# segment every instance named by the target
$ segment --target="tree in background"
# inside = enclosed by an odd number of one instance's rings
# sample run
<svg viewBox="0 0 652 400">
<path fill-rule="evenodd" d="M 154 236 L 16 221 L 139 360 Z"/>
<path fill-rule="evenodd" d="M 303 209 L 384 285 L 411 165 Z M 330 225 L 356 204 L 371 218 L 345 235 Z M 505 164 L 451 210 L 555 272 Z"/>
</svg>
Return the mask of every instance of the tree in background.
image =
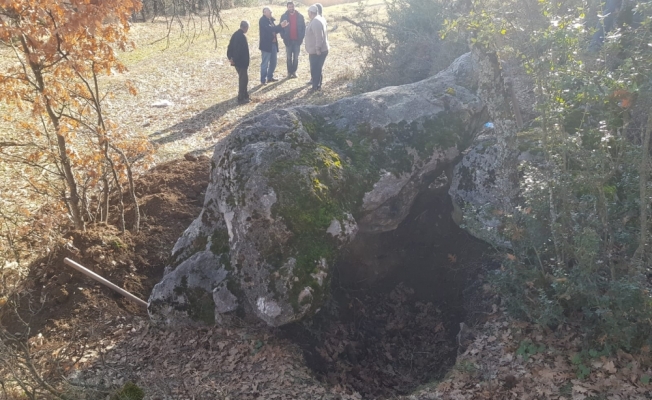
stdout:
<svg viewBox="0 0 652 400">
<path fill-rule="evenodd" d="M 83 230 L 87 222 L 109 221 L 109 197 L 114 193 L 122 200 L 122 188 L 127 185 L 132 202 L 136 202 L 130 163 L 150 152 L 149 145 L 145 138 L 119 128 L 105 117 L 103 106 L 111 91 L 101 81 L 100 76 L 123 72 L 125 68 L 116 57 L 116 50 L 128 47 L 129 16 L 140 8 L 139 0 L 1 0 L 0 5 L 0 38 L 5 66 L 0 72 L 0 99 L 6 104 L 2 117 L 10 123 L 0 142 L 0 160 L 6 179 L 14 179 L 2 185 L 13 187 L 18 196 L 12 209 L 3 209 L 5 233 L 19 224 L 19 216 L 32 223 L 32 229 L 41 225 L 50 229 L 57 225 L 53 220 L 66 211 L 75 229 Z M 138 208 L 135 203 L 136 214 L 133 229 L 138 230 L 139 219 Z M 41 212 L 30 204 L 48 205 Z M 125 229 L 123 214 L 121 225 Z"/>
<path fill-rule="evenodd" d="M 167 25 L 167 34 L 165 38 L 169 47 L 173 24 L 180 29 L 181 35 L 190 45 L 198 34 L 203 28 L 202 19 L 195 20 L 195 17 L 202 15 L 206 16 L 206 20 L 214 41 L 217 48 L 217 27 L 223 28 L 224 26 L 220 14 L 220 10 L 233 8 L 237 6 L 243 6 L 257 4 L 257 0 L 142 0 L 142 6 L 140 16 L 143 21 L 150 19 L 153 21 L 158 17 L 163 17 Z M 134 19 L 138 18 L 135 13 Z"/>
<path fill-rule="evenodd" d="M 353 41 L 366 52 L 366 62 L 368 67 L 362 77 L 362 82 L 365 90 L 372 90 L 380 87 L 410 83 L 426 78 L 448 67 L 453 60 L 469 50 L 465 40 L 450 39 L 442 40 L 440 31 L 444 28 L 445 19 L 454 19 L 465 9 L 467 1 L 415 0 L 386 0 L 387 19 L 378 17 L 377 9 L 369 7 L 361 0 L 354 18 L 343 17 L 357 28 L 349 34 Z"/>
</svg>

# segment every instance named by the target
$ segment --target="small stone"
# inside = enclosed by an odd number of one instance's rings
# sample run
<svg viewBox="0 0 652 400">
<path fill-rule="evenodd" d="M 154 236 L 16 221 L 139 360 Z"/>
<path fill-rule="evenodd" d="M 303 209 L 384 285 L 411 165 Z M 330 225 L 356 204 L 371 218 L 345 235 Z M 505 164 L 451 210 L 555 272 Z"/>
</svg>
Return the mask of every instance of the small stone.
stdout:
<svg viewBox="0 0 652 400">
<path fill-rule="evenodd" d="M 163 108 L 167 107 L 172 106 L 175 104 L 168 100 L 159 100 L 151 104 L 152 107 L 159 108 Z"/>
<path fill-rule="evenodd" d="M 188 161 L 194 162 L 198 160 L 198 157 L 194 155 L 191 153 L 187 153 L 185 154 L 184 155 L 184 159 Z"/>
</svg>

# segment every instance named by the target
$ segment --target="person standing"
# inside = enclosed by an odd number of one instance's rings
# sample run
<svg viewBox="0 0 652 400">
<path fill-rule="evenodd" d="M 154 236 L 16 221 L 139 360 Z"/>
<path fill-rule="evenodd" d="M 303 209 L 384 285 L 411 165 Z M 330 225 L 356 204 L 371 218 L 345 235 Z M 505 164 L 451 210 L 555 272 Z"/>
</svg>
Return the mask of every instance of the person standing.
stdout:
<svg viewBox="0 0 652 400">
<path fill-rule="evenodd" d="M 231 65 L 235 67 L 239 77 L 238 104 L 243 104 L 251 102 L 247 91 L 248 81 L 248 68 L 250 60 L 249 48 L 247 40 L 245 35 L 249 28 L 249 21 L 243 20 L 240 24 L 240 29 L 233 34 L 230 40 L 227 50 L 227 57 L 229 60 Z"/>
<path fill-rule="evenodd" d="M 263 7 L 263 15 L 259 21 L 259 48 L 262 54 L 261 71 L 261 84 L 278 81 L 273 75 L 276 67 L 277 61 L 278 46 L 277 35 L 288 25 L 287 21 L 282 22 L 281 25 L 275 25 L 275 20 L 272 16 L 272 10 L 268 7 Z"/>
<path fill-rule="evenodd" d="M 318 15 L 323 16 L 323 7 L 321 3 L 315 3 L 314 6 L 316 6 L 318 11 Z M 307 82 L 308 85 L 312 85 L 312 77 L 309 82 Z M 323 75 L 322 78 L 323 80 Z"/>
<path fill-rule="evenodd" d="M 286 20 L 288 24 L 281 33 L 286 49 L 288 78 L 297 78 L 298 60 L 301 45 L 304 39 L 306 27 L 304 18 L 299 12 L 295 10 L 295 4 L 291 0 L 287 4 L 287 10 L 281 17 L 281 23 Z"/>
<path fill-rule="evenodd" d="M 328 54 L 329 48 L 327 33 L 327 25 L 326 21 L 319 13 L 319 8 L 313 5 L 308 8 L 308 14 L 310 21 L 306 28 L 305 41 L 305 47 L 306 51 L 309 55 L 310 68 L 311 74 L 312 90 L 317 90 L 321 89 L 323 77 L 322 73 L 325 60 Z"/>
</svg>

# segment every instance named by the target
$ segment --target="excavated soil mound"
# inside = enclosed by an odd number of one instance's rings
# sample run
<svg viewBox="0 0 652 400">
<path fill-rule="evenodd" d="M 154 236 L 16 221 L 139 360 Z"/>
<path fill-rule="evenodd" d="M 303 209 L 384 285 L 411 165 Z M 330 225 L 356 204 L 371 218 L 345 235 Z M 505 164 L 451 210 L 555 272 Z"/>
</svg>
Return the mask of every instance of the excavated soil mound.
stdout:
<svg viewBox="0 0 652 400">
<path fill-rule="evenodd" d="M 100 224 L 89 226 L 85 232 L 74 231 L 66 235 L 67 243 L 52 251 L 32 265 L 21 297 L 19 310 L 22 318 L 29 320 L 29 328 L 33 335 L 38 332 L 65 335 L 67 327 L 76 329 L 99 319 L 131 318 L 135 315 L 146 316 L 145 310 L 107 288 L 75 271 L 63 263 L 63 257 L 69 257 L 143 299 L 147 299 L 152 288 L 162 277 L 165 264 L 174 243 L 184 230 L 200 212 L 203 201 L 203 191 L 207 185 L 209 176 L 210 158 L 200 157 L 194 161 L 178 160 L 157 166 L 138 179 L 136 185 L 141 211 L 141 230 L 137 234 L 128 231 L 123 234 L 117 229 L 117 201 L 112 202 L 112 214 L 116 219 L 110 225 Z M 11 332 L 20 332 L 27 327 L 11 313 L 6 313 L 3 324 Z M 132 227 L 133 213 L 129 200 L 125 197 L 127 230 Z"/>
</svg>

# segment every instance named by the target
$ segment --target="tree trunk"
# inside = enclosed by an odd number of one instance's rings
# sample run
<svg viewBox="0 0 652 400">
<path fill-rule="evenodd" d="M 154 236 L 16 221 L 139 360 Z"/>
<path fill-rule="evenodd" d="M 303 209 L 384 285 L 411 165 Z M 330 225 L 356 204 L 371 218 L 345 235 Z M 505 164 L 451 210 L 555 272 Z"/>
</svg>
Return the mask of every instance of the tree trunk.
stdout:
<svg viewBox="0 0 652 400">
<path fill-rule="evenodd" d="M 100 222 L 108 223 L 109 214 L 110 198 L 110 186 L 106 171 L 104 171 L 102 178 L 103 187 L 102 194 L 102 198 L 100 206 Z"/>
<path fill-rule="evenodd" d="M 61 135 L 59 118 L 54 111 L 46 95 L 45 97 L 45 108 L 49 118 L 54 128 L 57 138 L 57 145 L 59 157 L 64 173 L 64 178 L 70 194 L 69 198 L 63 198 L 68 205 L 75 229 L 84 230 L 85 228 L 80 205 L 80 199 L 78 193 L 77 184 L 72 169 L 69 157 L 67 155 L 67 145 L 65 137 Z M 31 59 L 32 54 L 24 36 L 20 37 L 23 50 L 29 61 L 29 65 L 34 75 L 36 82 L 36 88 L 42 95 L 45 91 L 45 83 L 43 77 L 41 66 Z"/>
<path fill-rule="evenodd" d="M 69 191 L 70 196 L 67 200 L 70 206 L 71 215 L 74 223 L 75 229 L 81 230 L 85 229 L 80 206 L 80 199 L 78 193 L 76 181 L 73 174 L 71 165 L 67 153 L 66 141 L 64 137 L 57 132 L 57 142 L 59 153 L 59 158 L 63 167 L 64 175 Z"/>
<path fill-rule="evenodd" d="M 120 222 L 121 232 L 124 233 L 126 229 L 124 215 L 125 215 L 124 211 L 123 190 L 114 164 L 109 155 L 108 150 L 108 141 L 105 140 L 103 145 L 104 155 L 106 160 L 110 167 L 115 183 L 117 187 L 119 203 L 120 215 Z"/>
<path fill-rule="evenodd" d="M 134 204 L 134 223 L 132 229 L 133 232 L 139 232 L 140 222 L 140 217 L 139 206 L 137 197 L 135 193 L 135 188 L 131 166 L 128 159 L 123 151 L 116 147 L 112 146 L 112 149 L 118 153 L 121 157 L 126 167 L 129 186 L 129 190 L 132 200 Z"/>
</svg>

